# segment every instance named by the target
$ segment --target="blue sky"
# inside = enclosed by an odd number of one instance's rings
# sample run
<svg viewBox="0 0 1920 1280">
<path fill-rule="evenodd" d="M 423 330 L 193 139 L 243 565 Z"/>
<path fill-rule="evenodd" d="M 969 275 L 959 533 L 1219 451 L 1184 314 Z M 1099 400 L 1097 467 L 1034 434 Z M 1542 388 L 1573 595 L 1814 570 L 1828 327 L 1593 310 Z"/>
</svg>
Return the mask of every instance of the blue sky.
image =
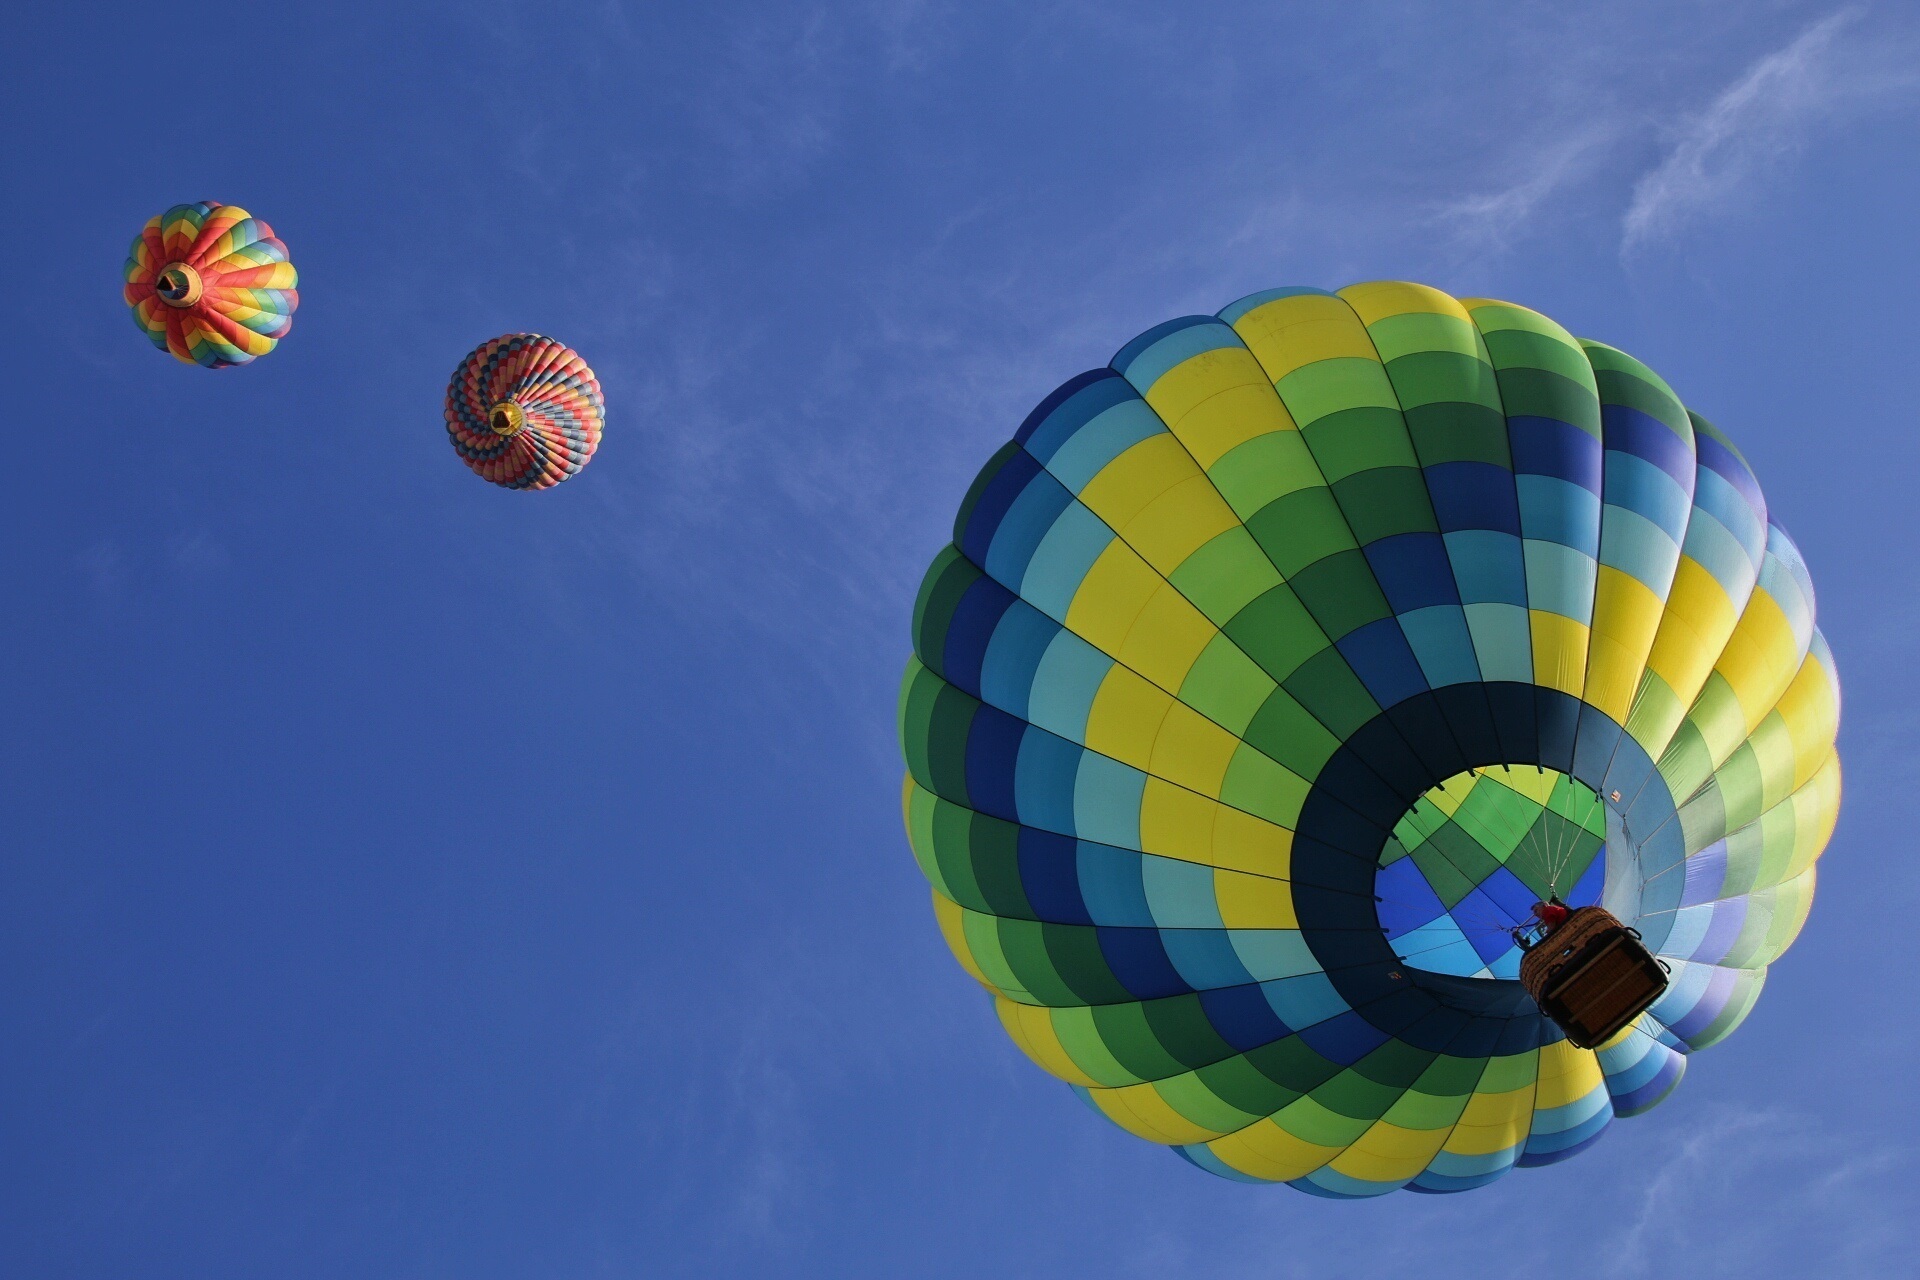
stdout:
<svg viewBox="0 0 1920 1280">
<path fill-rule="evenodd" d="M 1591 1247 L 1599 1276 L 1870 1274 L 1912 1262 L 1916 1039 L 1910 799 L 1920 758 L 1912 299 L 1920 288 L 1920 17 L 1894 4 L 969 4 L 877 0 L 850 4 L 316 6 L 249 13 L 44 5 L 11 18 L 0 165 L 15 193 L 6 354 L 15 479 L 1 518 L 0 1272 L 31 1277 L 1268 1276 L 1510 1274 L 1545 1237 Z M 1020 1056 L 939 940 L 900 827 L 893 708 L 913 591 L 975 469 L 1043 394 L 1154 323 L 1269 287 L 1383 278 L 1514 299 L 1642 357 L 1741 444 L 1808 559 L 1844 683 L 1848 795 L 1810 923 L 1741 1032 L 1695 1060 L 1678 1095 L 1576 1160 L 1460 1196 L 1342 1204 L 1215 1180 L 1104 1123 Z M 256 366 L 213 376 L 166 360 L 127 321 L 117 279 L 129 239 L 168 204 L 212 198 L 249 207 L 290 244 L 304 295 L 290 339 Z M 514 329 L 553 333 L 593 362 L 609 401 L 606 444 L 586 474 L 546 495 L 495 491 L 458 465 L 439 422 L 446 376 L 472 345 Z"/>
</svg>

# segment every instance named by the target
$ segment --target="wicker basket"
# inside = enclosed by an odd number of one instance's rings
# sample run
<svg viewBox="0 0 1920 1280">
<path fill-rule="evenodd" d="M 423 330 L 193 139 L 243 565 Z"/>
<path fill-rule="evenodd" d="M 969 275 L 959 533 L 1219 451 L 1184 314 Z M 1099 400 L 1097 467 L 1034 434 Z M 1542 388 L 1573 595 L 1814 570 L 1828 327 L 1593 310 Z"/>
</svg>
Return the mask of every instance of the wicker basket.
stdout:
<svg viewBox="0 0 1920 1280">
<path fill-rule="evenodd" d="M 1667 986 L 1666 970 L 1641 942 L 1638 934 L 1598 905 L 1579 908 L 1523 957 L 1519 977 L 1525 989 L 1578 1047 L 1593 1048 L 1617 1034 L 1657 1000 Z"/>
</svg>

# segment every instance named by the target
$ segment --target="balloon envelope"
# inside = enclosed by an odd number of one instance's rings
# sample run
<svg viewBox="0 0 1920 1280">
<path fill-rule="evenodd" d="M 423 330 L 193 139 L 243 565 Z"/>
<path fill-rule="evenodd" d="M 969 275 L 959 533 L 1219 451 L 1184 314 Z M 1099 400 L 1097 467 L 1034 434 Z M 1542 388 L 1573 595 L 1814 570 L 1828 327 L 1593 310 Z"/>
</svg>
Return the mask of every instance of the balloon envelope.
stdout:
<svg viewBox="0 0 1920 1280">
<path fill-rule="evenodd" d="M 546 336 L 522 333 L 495 338 L 473 350 L 454 373 L 446 396 L 445 419 L 451 442 L 463 461 L 477 474 L 495 484 L 514 489 L 545 489 L 558 484 L 583 470 L 597 448 L 604 424 L 604 402 L 596 377 L 577 352 Z"/>
<path fill-rule="evenodd" d="M 157 346 L 183 361 L 214 369 L 243 364 L 272 351 L 289 330 L 298 301 L 298 273 L 288 259 L 287 249 L 267 225 L 237 206 L 203 202 L 175 206 L 150 221 L 133 243 L 125 268 L 124 296 L 138 325 Z"/>
<path fill-rule="evenodd" d="M 1387 281 L 1340 290 L 1281 289 L 1158 326 L 1047 397 L 978 476 L 919 594 L 900 709 L 907 827 L 946 939 L 1021 1049 L 1113 1121 L 1217 1174 L 1339 1197 L 1472 1189 L 1514 1168 L 1564 1160 L 1672 1091 L 1690 1054 L 1732 1031 L 1804 921 L 1839 800 L 1838 687 L 1804 564 L 1736 448 L 1641 363 L 1522 307 Z M 1605 907 L 1641 933 L 1672 975 L 1655 1007 L 1598 1051 L 1575 1048 L 1520 988 L 1511 929 L 1548 895 Z"/>
</svg>

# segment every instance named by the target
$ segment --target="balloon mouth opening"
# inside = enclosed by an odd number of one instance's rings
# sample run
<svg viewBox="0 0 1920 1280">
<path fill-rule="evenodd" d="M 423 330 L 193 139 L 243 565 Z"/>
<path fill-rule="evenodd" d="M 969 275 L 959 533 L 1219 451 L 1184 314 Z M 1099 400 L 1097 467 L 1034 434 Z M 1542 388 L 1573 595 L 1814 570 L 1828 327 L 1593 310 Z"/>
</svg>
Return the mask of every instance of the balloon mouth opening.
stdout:
<svg viewBox="0 0 1920 1280">
<path fill-rule="evenodd" d="M 190 307 L 202 297 L 204 286 L 199 273 L 192 267 L 184 263 L 175 263 L 167 266 L 158 275 L 155 285 L 155 292 L 165 304 L 178 308 Z"/>
<path fill-rule="evenodd" d="M 1495 766 L 1467 770 L 1431 787 L 1398 822 L 1379 859 L 1374 887 L 1380 924 L 1399 962 L 1409 967 L 1460 978 L 1517 979 L 1522 949 L 1512 930 L 1531 924 L 1535 903 L 1558 899 L 1577 907 L 1597 903 L 1603 889 L 1608 831 L 1606 804 L 1595 790 L 1573 776 L 1539 765 Z"/>
<path fill-rule="evenodd" d="M 494 405 L 489 412 L 490 427 L 494 434 L 503 437 L 509 437 L 518 433 L 525 425 L 525 415 L 522 407 L 510 399 Z"/>
</svg>

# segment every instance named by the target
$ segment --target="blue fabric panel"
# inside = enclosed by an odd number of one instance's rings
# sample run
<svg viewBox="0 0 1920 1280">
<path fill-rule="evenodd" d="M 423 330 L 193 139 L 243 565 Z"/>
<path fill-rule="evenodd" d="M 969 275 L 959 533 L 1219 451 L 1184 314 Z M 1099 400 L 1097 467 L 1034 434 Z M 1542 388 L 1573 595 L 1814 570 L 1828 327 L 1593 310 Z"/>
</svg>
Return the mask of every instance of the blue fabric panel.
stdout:
<svg viewBox="0 0 1920 1280">
<path fill-rule="evenodd" d="M 1026 825 L 1069 835 L 1074 833 L 1074 801 L 1076 780 L 1083 749 L 1073 742 L 1036 728 L 1023 735 L 1015 768 L 1015 802 L 1020 819 Z"/>
<path fill-rule="evenodd" d="M 1094 923 L 1103 925 L 1148 928 L 1152 927 L 1152 915 L 1146 900 L 1141 877 L 1141 855 L 1083 840 L 1078 842 L 1076 862 L 1080 895 Z"/>
<path fill-rule="evenodd" d="M 1072 495 L 1053 477 L 1043 472 L 1036 474 L 1005 510 L 986 545 L 984 558 L 975 561 L 992 577 L 1004 584 L 1013 585 L 1021 583 L 1038 546 L 1062 515 L 1073 503 Z"/>
<path fill-rule="evenodd" d="M 1093 563 L 1115 539 L 1114 533 L 1088 509 L 1076 502 L 1064 509 L 1032 555 L 1018 586 L 1019 594 L 1056 620 L 1064 621 L 1073 598 Z"/>
<path fill-rule="evenodd" d="M 1605 448 L 1642 459 L 1665 472 L 1684 490 L 1691 490 L 1696 468 L 1694 449 L 1665 423 L 1637 409 L 1621 404 L 1602 404 L 1603 437 Z"/>
<path fill-rule="evenodd" d="M 1460 603 L 1446 546 L 1439 535 L 1428 533 L 1406 533 L 1378 539 L 1364 547 L 1364 555 L 1393 612 L 1401 614 L 1432 605 Z"/>
<path fill-rule="evenodd" d="M 1463 603 L 1492 603 L 1527 606 L 1527 598 L 1522 540 L 1503 532 L 1483 531 L 1457 531 L 1444 535 L 1456 584 Z"/>
<path fill-rule="evenodd" d="M 1044 463 L 1059 445 L 1089 419 L 1122 400 L 1135 398 L 1136 394 L 1130 384 L 1110 369 L 1102 368 L 1080 374 L 1052 392 L 1030 413 L 1014 436 L 1014 440 Z"/>
<path fill-rule="evenodd" d="M 1249 984 L 1201 990 L 1200 1000 L 1209 1022 L 1222 1039 L 1239 1052 L 1246 1052 L 1277 1041 L 1290 1033 L 1290 1029 L 1275 1014 L 1258 985 Z"/>
<path fill-rule="evenodd" d="M 1599 496 L 1563 480 L 1547 476 L 1517 475 L 1516 480 L 1524 533 L 1528 541 L 1542 540 L 1556 542 L 1579 550 L 1591 556 L 1597 556 L 1601 508 Z"/>
<path fill-rule="evenodd" d="M 1552 476 L 1599 495 L 1602 487 L 1602 442 L 1576 426 L 1555 419 L 1517 416 L 1508 419 L 1510 447 L 1515 475 Z"/>
<path fill-rule="evenodd" d="M 1424 471 L 1436 518 L 1443 533 L 1471 529 L 1499 530 L 1517 536 L 1521 533 L 1517 496 L 1512 473 L 1505 468 L 1490 463 L 1470 462 L 1451 462 L 1428 467 Z"/>
<path fill-rule="evenodd" d="M 1099 927 L 1097 937 L 1102 954 L 1117 980 L 1137 1000 L 1157 999 L 1192 993 L 1193 988 L 1183 980 L 1167 956 L 1156 930 Z"/>
<path fill-rule="evenodd" d="M 1086 925 L 1094 922 L 1080 893 L 1077 860 L 1079 842 L 1072 837 L 1023 826 L 1018 833 L 1017 856 L 1022 889 L 1039 919 L 1058 923 Z"/>
<path fill-rule="evenodd" d="M 1146 438 L 1167 433 L 1165 425 L 1145 402 L 1136 398 L 1118 403 L 1090 420 L 1072 436 L 1063 442 L 1048 462 L 1048 470 L 1077 495 L 1109 463 Z"/>
<path fill-rule="evenodd" d="M 1425 678 L 1396 620 L 1387 617 L 1364 625 L 1336 642 L 1336 646 L 1379 705 L 1390 706 L 1427 688 Z"/>
<path fill-rule="evenodd" d="M 984 700 L 1014 715 L 1028 719 L 1028 700 L 1038 666 L 1048 648 L 1061 630 L 1058 624 L 1024 602 L 1017 600 L 1000 619 L 983 658 L 980 675 L 981 695 Z"/>
</svg>

